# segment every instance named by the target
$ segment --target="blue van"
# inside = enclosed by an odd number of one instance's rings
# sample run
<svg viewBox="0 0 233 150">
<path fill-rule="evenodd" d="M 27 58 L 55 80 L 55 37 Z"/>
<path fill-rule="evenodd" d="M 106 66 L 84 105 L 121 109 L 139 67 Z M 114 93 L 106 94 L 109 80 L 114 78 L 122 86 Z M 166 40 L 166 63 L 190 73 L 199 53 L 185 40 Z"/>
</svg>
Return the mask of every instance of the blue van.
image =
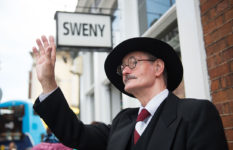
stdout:
<svg viewBox="0 0 233 150">
<path fill-rule="evenodd" d="M 17 149 L 22 150 L 40 143 L 42 139 L 46 132 L 45 127 L 42 121 L 38 115 L 34 112 L 33 107 L 33 103 L 28 100 L 8 100 L 10 101 L 1 102 L 0 105 L 0 149 L 4 149 L 4 147 L 7 148 L 10 142 L 14 142 L 17 146 Z"/>
</svg>

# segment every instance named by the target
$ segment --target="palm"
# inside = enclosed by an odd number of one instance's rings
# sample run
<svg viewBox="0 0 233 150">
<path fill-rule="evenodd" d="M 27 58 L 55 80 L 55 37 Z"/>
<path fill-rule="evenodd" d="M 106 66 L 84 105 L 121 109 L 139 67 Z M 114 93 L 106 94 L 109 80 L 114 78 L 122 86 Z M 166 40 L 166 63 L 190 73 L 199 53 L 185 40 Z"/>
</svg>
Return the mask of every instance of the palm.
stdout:
<svg viewBox="0 0 233 150">
<path fill-rule="evenodd" d="M 36 41 L 39 48 L 38 51 L 36 47 L 33 47 L 33 53 L 35 54 L 36 58 L 36 68 L 38 80 L 39 80 L 41 84 L 44 91 L 50 90 L 56 86 L 55 76 L 54 72 L 56 57 L 56 50 L 53 36 L 49 38 L 49 43 L 45 36 L 42 36 L 42 43 L 40 39 L 37 39 Z"/>
<path fill-rule="evenodd" d="M 43 78 L 49 78 L 53 76 L 54 76 L 54 64 L 50 61 L 52 60 L 48 58 L 44 55 L 41 55 L 38 59 L 36 63 L 36 68 L 37 74 L 39 81 L 43 80 Z"/>
</svg>

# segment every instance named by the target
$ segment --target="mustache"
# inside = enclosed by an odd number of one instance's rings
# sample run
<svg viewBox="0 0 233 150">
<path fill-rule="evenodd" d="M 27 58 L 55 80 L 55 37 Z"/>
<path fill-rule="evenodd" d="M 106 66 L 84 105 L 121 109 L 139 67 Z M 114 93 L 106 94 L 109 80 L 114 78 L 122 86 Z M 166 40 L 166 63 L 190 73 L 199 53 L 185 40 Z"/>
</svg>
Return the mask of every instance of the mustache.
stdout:
<svg viewBox="0 0 233 150">
<path fill-rule="evenodd" d="M 137 77 L 133 75 L 129 75 L 131 74 L 127 75 L 126 74 L 124 81 L 125 84 L 128 80 L 133 79 L 137 79 Z"/>
</svg>

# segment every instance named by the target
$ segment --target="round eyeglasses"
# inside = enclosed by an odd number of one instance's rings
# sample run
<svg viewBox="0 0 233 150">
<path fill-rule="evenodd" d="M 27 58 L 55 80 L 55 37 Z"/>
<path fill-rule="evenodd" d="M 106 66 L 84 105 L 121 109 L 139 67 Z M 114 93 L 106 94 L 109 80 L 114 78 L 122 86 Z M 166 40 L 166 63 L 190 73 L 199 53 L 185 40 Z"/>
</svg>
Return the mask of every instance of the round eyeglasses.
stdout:
<svg viewBox="0 0 233 150">
<path fill-rule="evenodd" d="M 140 61 L 154 61 L 158 58 L 148 59 L 137 59 L 133 56 L 131 56 L 130 58 L 129 56 L 128 63 L 129 64 L 122 64 L 117 67 L 117 74 L 121 76 L 122 76 L 122 73 L 125 67 L 127 66 L 131 69 L 134 69 L 136 66 L 139 60 Z"/>
</svg>

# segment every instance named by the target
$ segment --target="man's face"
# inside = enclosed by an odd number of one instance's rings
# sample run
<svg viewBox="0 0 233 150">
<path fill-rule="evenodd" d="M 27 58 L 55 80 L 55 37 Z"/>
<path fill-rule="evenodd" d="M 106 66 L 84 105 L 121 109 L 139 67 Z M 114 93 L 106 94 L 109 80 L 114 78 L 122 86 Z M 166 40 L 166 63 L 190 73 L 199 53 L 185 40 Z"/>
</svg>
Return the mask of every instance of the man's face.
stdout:
<svg viewBox="0 0 233 150">
<path fill-rule="evenodd" d="M 154 61 L 137 61 L 135 68 L 131 69 L 127 66 L 122 70 L 123 82 L 125 85 L 124 91 L 125 89 L 125 91 L 131 94 L 133 94 L 136 92 L 137 92 L 148 89 L 154 86 L 155 82 L 155 68 Z M 137 51 L 135 52 L 130 53 L 123 58 L 122 64 L 124 64 L 128 65 L 128 62 L 129 58 L 132 58 L 132 56 L 138 60 L 149 60 L 148 55 L 142 52 Z"/>
</svg>

